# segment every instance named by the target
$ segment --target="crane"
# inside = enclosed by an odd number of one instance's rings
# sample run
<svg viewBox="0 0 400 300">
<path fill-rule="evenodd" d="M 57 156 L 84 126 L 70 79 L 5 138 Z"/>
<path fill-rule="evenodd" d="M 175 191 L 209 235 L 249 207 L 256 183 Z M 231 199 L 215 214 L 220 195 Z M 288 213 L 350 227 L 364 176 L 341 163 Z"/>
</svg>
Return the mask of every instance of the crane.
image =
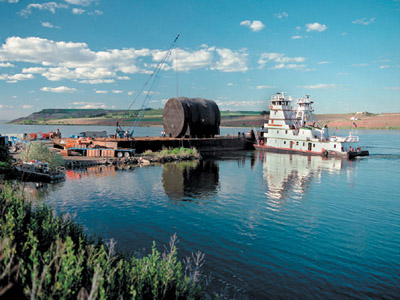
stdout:
<svg viewBox="0 0 400 300">
<path fill-rule="evenodd" d="M 181 34 L 177 34 L 174 40 L 163 57 L 152 72 L 140 91 L 133 100 L 128 108 L 129 111 L 136 101 L 143 93 L 145 88 L 149 87 L 145 93 L 145 96 L 140 109 L 137 115 L 133 125 L 131 131 L 128 130 L 124 131 L 117 121 L 116 128 L 116 133 L 117 137 L 133 137 L 135 128 L 138 124 L 142 118 L 146 109 L 147 108 L 153 94 L 152 91 L 155 86 L 161 78 L 161 74 L 164 70 L 165 66 L 180 35 Z"/>
</svg>

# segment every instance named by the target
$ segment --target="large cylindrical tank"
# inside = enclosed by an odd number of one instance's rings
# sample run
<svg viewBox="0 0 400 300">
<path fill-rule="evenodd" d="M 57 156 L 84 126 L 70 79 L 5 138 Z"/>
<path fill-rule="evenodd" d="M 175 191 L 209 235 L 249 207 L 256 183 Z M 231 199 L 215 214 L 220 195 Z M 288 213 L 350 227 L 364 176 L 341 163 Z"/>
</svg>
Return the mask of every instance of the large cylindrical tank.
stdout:
<svg viewBox="0 0 400 300">
<path fill-rule="evenodd" d="M 178 98 L 170 98 L 165 105 L 163 112 L 163 124 L 166 135 L 172 137 L 182 137 L 186 136 L 193 137 L 212 137 L 220 133 L 219 129 L 221 118 L 220 112 L 217 104 L 213 101 L 200 98 L 192 98 L 180 97 Z"/>
</svg>

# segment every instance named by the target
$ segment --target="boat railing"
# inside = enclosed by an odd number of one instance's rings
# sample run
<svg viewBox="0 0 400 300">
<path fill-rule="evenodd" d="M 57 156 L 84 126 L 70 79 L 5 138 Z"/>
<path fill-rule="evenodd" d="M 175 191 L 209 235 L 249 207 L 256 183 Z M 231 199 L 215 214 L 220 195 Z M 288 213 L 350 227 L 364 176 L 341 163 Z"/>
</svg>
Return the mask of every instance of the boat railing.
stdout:
<svg viewBox="0 0 400 300">
<path fill-rule="evenodd" d="M 350 135 L 352 136 L 342 137 L 333 136 L 329 138 L 330 141 L 345 142 L 350 143 L 354 143 L 359 142 L 359 138 L 358 136 L 354 136 Z"/>
</svg>

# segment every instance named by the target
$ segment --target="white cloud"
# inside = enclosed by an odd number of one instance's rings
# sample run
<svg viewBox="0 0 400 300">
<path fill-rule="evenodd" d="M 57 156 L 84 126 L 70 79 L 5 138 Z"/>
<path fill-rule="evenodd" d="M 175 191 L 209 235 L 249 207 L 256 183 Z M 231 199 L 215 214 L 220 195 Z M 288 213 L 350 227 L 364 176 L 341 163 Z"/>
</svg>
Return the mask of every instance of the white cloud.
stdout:
<svg viewBox="0 0 400 300">
<path fill-rule="evenodd" d="M 14 107 L 11 105 L 6 105 L 0 104 L 0 109 L 11 109 Z"/>
<path fill-rule="evenodd" d="M 40 24 L 44 27 L 51 28 L 55 28 L 59 29 L 61 27 L 57 26 L 56 26 L 52 24 L 49 22 L 43 22 Z"/>
<path fill-rule="evenodd" d="M 264 67 L 264 65 L 270 62 L 276 63 L 276 65 L 270 68 L 271 70 L 276 69 L 301 69 L 305 67 L 305 64 L 297 64 L 305 61 L 305 57 L 288 57 L 281 53 L 262 53 L 258 62 L 260 64 L 260 68 Z"/>
<path fill-rule="evenodd" d="M 96 90 L 96 94 L 107 94 L 108 92 L 109 91 L 101 90 Z"/>
<path fill-rule="evenodd" d="M 265 25 L 260 21 L 255 20 L 255 22 L 254 20 L 250 26 L 251 30 L 255 32 L 256 32 L 260 31 L 265 28 Z"/>
<path fill-rule="evenodd" d="M 281 12 L 283 13 L 276 13 L 273 15 L 279 19 L 281 19 L 288 18 L 288 14 L 285 12 Z"/>
<path fill-rule="evenodd" d="M 80 15 L 84 13 L 85 11 L 84 9 L 78 8 L 73 8 L 72 11 L 72 13 L 76 15 Z"/>
<path fill-rule="evenodd" d="M 5 80 L 10 83 L 14 83 L 18 81 L 32 79 L 34 79 L 34 76 L 31 74 L 16 74 L 12 75 L 6 74 L 0 74 L 0 80 Z"/>
<path fill-rule="evenodd" d="M 6 2 L 11 3 L 17 3 L 20 1 L 18 0 L 6 0 Z M 3 2 L 5 0 L 1 0 L 0 2 Z"/>
<path fill-rule="evenodd" d="M 65 79 L 94 84 L 103 83 L 111 83 L 117 80 L 129 80 L 128 74 L 141 73 L 145 74 L 151 72 L 155 64 L 165 56 L 166 51 L 143 49 L 112 49 L 96 52 L 91 50 L 86 43 L 57 41 L 34 37 L 23 38 L 19 37 L 10 37 L 0 46 L 0 61 L 29 63 L 37 65 L 30 68 L 23 68 L 23 73 L 39 74 L 51 81 L 57 81 Z M 178 49 L 177 57 L 173 54 L 166 63 L 165 70 L 173 68 L 182 71 L 189 71 L 195 69 L 210 69 L 225 72 L 247 71 L 247 54 L 245 50 L 236 51 L 225 48 L 208 47 L 196 50 Z"/>
<path fill-rule="evenodd" d="M 142 94 L 145 95 L 156 95 L 161 94 L 159 92 L 155 91 L 143 91 Z"/>
<path fill-rule="evenodd" d="M 41 10 L 46 10 L 52 12 L 53 14 L 55 13 L 57 9 L 67 9 L 68 7 L 68 5 L 55 3 L 56 2 L 49 2 L 45 3 L 41 3 L 43 4 L 35 3 L 29 4 L 26 8 L 22 10 L 19 14 L 26 17 L 28 15 L 32 13 L 32 10 L 33 8 Z"/>
<path fill-rule="evenodd" d="M 341 33 L 342 36 L 346 36 L 347 34 L 347 32 L 345 32 Z"/>
<path fill-rule="evenodd" d="M 8 62 L 3 63 L 5 62 L 0 62 L 0 67 L 5 67 L 3 68 L 10 67 L 16 67 L 14 65 Z"/>
<path fill-rule="evenodd" d="M 257 89 L 267 89 L 276 88 L 276 86 L 261 85 L 260 85 L 255 88 Z"/>
<path fill-rule="evenodd" d="M 251 22 L 252 21 L 247 20 L 240 22 L 241 27 L 242 26 L 246 26 L 249 27 L 252 31 L 256 32 L 260 31 L 265 28 L 265 26 L 261 21 L 255 20 Z"/>
<path fill-rule="evenodd" d="M 329 89 L 336 88 L 339 86 L 335 84 L 317 84 L 313 85 L 303 86 L 303 88 L 308 89 Z"/>
<path fill-rule="evenodd" d="M 99 10 L 95 10 L 92 12 L 87 13 L 90 15 L 103 15 L 103 12 Z"/>
<path fill-rule="evenodd" d="M 113 83 L 116 81 L 113 79 L 92 79 L 90 80 L 83 80 L 79 81 L 79 83 L 96 84 L 102 84 L 106 83 L 107 84 Z"/>
<path fill-rule="evenodd" d="M 386 87 L 385 89 L 387 90 L 400 91 L 400 86 L 395 86 L 391 87 Z"/>
<path fill-rule="evenodd" d="M 97 102 L 87 102 L 81 101 L 83 102 L 73 102 L 72 105 L 73 105 L 77 108 L 84 109 L 96 109 L 103 108 L 103 109 L 107 108 L 106 104 Z"/>
<path fill-rule="evenodd" d="M 302 39 L 303 37 L 304 36 L 296 35 L 294 36 L 292 36 L 291 39 Z"/>
<path fill-rule="evenodd" d="M 112 90 L 112 93 L 117 94 L 121 94 L 124 92 L 120 90 Z"/>
<path fill-rule="evenodd" d="M 177 58 L 175 54 L 173 57 L 172 66 L 174 70 L 185 71 L 202 68 L 206 67 L 212 64 L 213 55 L 215 48 L 211 47 L 212 48 L 203 49 L 191 52 L 182 49 L 178 49 Z M 165 55 L 165 51 L 160 51 L 158 52 L 154 52 L 152 53 L 154 61 L 160 61 Z"/>
<path fill-rule="evenodd" d="M 33 106 L 31 105 L 24 104 L 26 105 L 22 105 L 21 108 L 24 109 L 29 109 L 33 108 Z"/>
<path fill-rule="evenodd" d="M 41 23 L 43 27 L 52 28 L 55 26 L 48 22 L 43 22 Z"/>
<path fill-rule="evenodd" d="M 322 61 L 320 62 L 317 63 L 321 65 L 324 64 L 328 64 L 331 62 L 329 61 Z"/>
<path fill-rule="evenodd" d="M 127 92 L 128 95 L 132 95 L 135 94 L 135 91 L 131 91 Z"/>
<path fill-rule="evenodd" d="M 362 63 L 360 64 L 353 64 L 354 67 L 365 67 L 369 65 L 366 63 Z"/>
<path fill-rule="evenodd" d="M 383 69 L 390 68 L 390 66 L 388 65 L 382 65 L 378 68 Z"/>
<path fill-rule="evenodd" d="M 47 69 L 46 68 L 36 67 L 32 67 L 30 68 L 23 68 L 22 71 L 24 73 L 38 74 L 42 74 L 42 73 L 46 72 Z"/>
<path fill-rule="evenodd" d="M 249 107 L 256 106 L 261 104 L 265 104 L 265 102 L 263 101 L 219 101 L 215 102 L 220 106 L 224 106 L 239 107 Z"/>
<path fill-rule="evenodd" d="M 314 31 L 316 31 L 321 32 L 326 30 L 327 28 L 327 26 L 319 23 L 309 23 L 305 25 L 306 29 L 307 32 Z"/>
<path fill-rule="evenodd" d="M 227 83 L 227 86 L 233 86 L 233 83 Z"/>
<path fill-rule="evenodd" d="M 223 49 L 216 49 L 216 50 L 220 57 L 220 60 L 216 62 L 214 66 L 211 67 L 211 69 L 219 70 L 223 72 L 233 72 L 246 71 L 248 70 L 247 63 L 247 58 L 248 54 L 243 50 L 238 52 L 235 52 L 229 49 L 225 48 Z"/>
<path fill-rule="evenodd" d="M 66 2 L 70 4 L 74 5 L 89 6 L 91 4 L 92 0 L 63 0 Z"/>
<path fill-rule="evenodd" d="M 357 20 L 356 20 L 351 23 L 356 24 L 358 24 L 365 25 L 365 26 L 370 24 L 373 23 L 374 23 L 375 19 L 376 18 L 370 18 L 368 21 L 367 18 L 362 18 Z"/>
<path fill-rule="evenodd" d="M 60 93 L 70 93 L 75 92 L 78 90 L 75 88 L 69 88 L 65 86 L 61 86 L 57 87 L 45 87 L 41 88 L 41 91 L 47 92 Z"/>
<path fill-rule="evenodd" d="M 285 64 L 281 63 L 283 64 L 278 64 L 268 69 L 272 70 L 279 69 L 301 69 L 305 68 L 306 65 L 304 64 Z"/>
</svg>

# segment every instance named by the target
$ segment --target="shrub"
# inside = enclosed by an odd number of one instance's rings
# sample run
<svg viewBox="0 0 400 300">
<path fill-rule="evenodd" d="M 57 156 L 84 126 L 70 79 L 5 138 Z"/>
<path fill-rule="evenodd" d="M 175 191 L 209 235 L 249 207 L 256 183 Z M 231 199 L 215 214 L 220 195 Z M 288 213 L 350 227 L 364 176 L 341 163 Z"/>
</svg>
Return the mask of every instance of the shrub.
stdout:
<svg viewBox="0 0 400 300">
<path fill-rule="evenodd" d="M 64 161 L 61 155 L 57 153 L 50 151 L 48 147 L 44 143 L 38 142 L 33 142 L 28 144 L 26 148 L 21 152 L 20 157 L 22 161 L 38 160 L 49 163 L 49 167 L 52 169 L 55 169 L 60 166 L 64 166 Z"/>
</svg>

